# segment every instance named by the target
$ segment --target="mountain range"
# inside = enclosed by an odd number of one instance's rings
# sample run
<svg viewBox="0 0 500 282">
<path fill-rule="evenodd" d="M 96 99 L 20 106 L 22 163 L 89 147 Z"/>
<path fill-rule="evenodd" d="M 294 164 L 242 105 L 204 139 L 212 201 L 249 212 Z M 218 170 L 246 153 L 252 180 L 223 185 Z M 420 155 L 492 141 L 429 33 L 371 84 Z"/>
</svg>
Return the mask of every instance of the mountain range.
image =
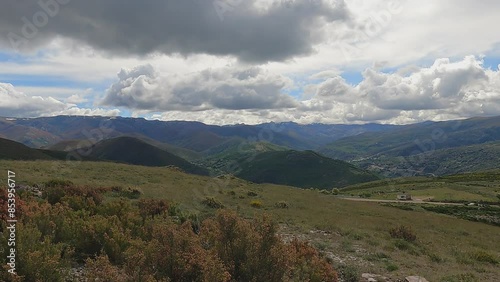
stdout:
<svg viewBox="0 0 500 282">
<path fill-rule="evenodd" d="M 256 182 L 273 182 L 301 187 L 328 187 L 326 183 L 338 185 L 351 182 L 344 179 L 334 181 L 333 173 L 339 170 L 339 160 L 345 170 L 361 169 L 370 178 L 375 174 L 386 177 L 421 175 L 442 175 L 496 168 L 500 159 L 500 117 L 488 117 L 404 125 L 365 124 L 361 125 L 325 124 L 270 123 L 255 125 L 240 124 L 223 126 L 207 125 L 199 122 L 146 120 L 142 118 L 58 116 L 29 119 L 0 118 L 0 137 L 24 144 L 26 149 L 36 149 L 36 156 L 60 157 L 61 153 L 92 148 L 92 153 L 84 157 L 96 160 L 124 162 L 133 164 L 159 166 L 174 165 L 188 172 L 199 174 L 217 174 L 233 173 L 242 178 Z M 324 171 L 328 182 L 321 182 L 321 175 L 314 175 L 315 181 L 310 180 L 302 183 L 297 178 L 290 183 L 286 180 L 294 177 L 269 177 L 269 172 L 279 168 L 278 172 L 285 175 L 296 174 L 295 168 L 302 168 L 302 179 L 311 174 L 310 167 L 314 167 L 314 171 Z M 241 171 L 235 174 L 235 162 Z M 364 177 L 359 177 L 359 182 L 366 181 Z M 318 165 L 323 162 L 326 171 Z"/>
</svg>

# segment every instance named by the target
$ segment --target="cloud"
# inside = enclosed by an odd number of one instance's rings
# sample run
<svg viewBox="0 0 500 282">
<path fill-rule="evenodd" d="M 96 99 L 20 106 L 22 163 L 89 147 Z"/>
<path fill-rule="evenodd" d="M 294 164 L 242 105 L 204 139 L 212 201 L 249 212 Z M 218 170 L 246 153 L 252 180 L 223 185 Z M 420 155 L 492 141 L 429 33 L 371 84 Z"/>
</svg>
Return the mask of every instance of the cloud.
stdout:
<svg viewBox="0 0 500 282">
<path fill-rule="evenodd" d="M 497 115 L 500 105 L 500 70 L 485 69 L 481 60 L 473 56 L 467 56 L 461 61 L 451 62 L 449 58 L 437 59 L 429 68 L 413 68 L 410 73 L 399 72 L 387 73 L 370 68 L 363 71 L 363 81 L 356 86 L 350 85 L 340 76 L 329 78 L 316 86 L 316 95 L 304 105 L 311 111 L 324 110 L 330 108 L 344 111 L 348 121 L 387 121 L 398 122 L 405 120 L 417 121 L 464 117 L 482 115 Z"/>
<path fill-rule="evenodd" d="M 30 96 L 18 91 L 12 84 L 4 83 L 0 83 L 0 116 L 5 117 L 36 117 L 43 116 L 66 115 L 96 115 L 113 116 L 117 115 L 121 112 L 116 109 L 91 109 L 79 108 L 74 104 L 62 102 L 52 97 Z"/>
<path fill-rule="evenodd" d="M 43 116 L 65 115 L 84 116 L 119 116 L 121 111 L 117 109 L 113 109 L 93 108 L 91 109 L 87 108 L 71 107 L 69 108 L 58 112 L 54 112 L 49 114 L 44 114 Z"/>
<path fill-rule="evenodd" d="M 44 98 L 39 96 L 28 96 L 23 93 L 16 90 L 13 85 L 10 84 L 0 83 L 0 116 L 38 116 L 44 113 L 56 111 L 60 111 L 66 108 L 65 104 L 51 97 Z"/>
<path fill-rule="evenodd" d="M 209 69 L 184 75 L 161 75 L 150 65 L 143 65 L 129 70 L 123 69 L 118 73 L 119 80 L 112 84 L 101 104 L 107 106 L 124 107 L 135 110 L 144 110 L 153 112 L 181 110 L 190 111 L 199 111 L 213 109 L 241 110 L 246 109 L 273 109 L 292 108 L 297 106 L 298 102 L 291 97 L 281 92 L 292 84 L 291 80 L 283 76 L 268 73 L 259 68 L 227 68 Z"/>
<path fill-rule="evenodd" d="M 0 39 L 3 46 L 24 50 L 36 49 L 57 37 L 68 38 L 87 44 L 96 49 L 105 50 L 111 54 L 142 55 L 154 53 L 190 55 L 195 54 L 208 54 L 220 56 L 235 56 L 243 61 L 254 62 L 281 61 L 298 56 L 308 55 L 314 52 L 314 46 L 325 39 L 323 28 L 325 24 L 337 21 L 347 21 L 349 14 L 342 0 L 337 1 L 333 4 L 328 0 L 304 1 L 290 1 L 270 0 L 264 8 L 260 1 L 233 1 L 227 0 L 207 1 L 185 0 L 130 1 L 114 0 L 105 1 L 91 0 L 43 0 L 39 1 L 6 1 L 0 11 L 0 33 L 9 35 Z"/>
</svg>

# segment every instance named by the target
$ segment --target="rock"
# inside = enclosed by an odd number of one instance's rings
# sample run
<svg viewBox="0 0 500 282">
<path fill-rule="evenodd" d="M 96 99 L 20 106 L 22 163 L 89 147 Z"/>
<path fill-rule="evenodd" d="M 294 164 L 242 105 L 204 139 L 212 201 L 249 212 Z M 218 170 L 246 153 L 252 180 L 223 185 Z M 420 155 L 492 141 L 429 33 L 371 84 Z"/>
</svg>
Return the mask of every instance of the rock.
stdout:
<svg viewBox="0 0 500 282">
<path fill-rule="evenodd" d="M 386 281 L 386 280 L 382 278 L 382 276 L 375 274 L 367 273 L 363 273 L 362 275 L 362 279 L 359 281 L 370 282 L 375 282 L 382 281 Z"/>
<path fill-rule="evenodd" d="M 409 276 L 405 278 L 405 282 L 428 282 L 428 280 L 423 277 L 419 276 Z"/>
<path fill-rule="evenodd" d="M 379 275 L 368 273 L 363 273 L 362 276 L 362 278 L 368 279 L 372 278 L 372 279 L 378 276 Z"/>
</svg>

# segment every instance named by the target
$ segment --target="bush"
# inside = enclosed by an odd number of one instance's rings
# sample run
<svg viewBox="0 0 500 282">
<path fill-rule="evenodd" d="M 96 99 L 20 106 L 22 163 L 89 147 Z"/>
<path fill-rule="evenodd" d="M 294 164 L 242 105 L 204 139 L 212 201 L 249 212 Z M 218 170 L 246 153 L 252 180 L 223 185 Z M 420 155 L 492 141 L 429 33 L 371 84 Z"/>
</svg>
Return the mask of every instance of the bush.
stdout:
<svg viewBox="0 0 500 282">
<path fill-rule="evenodd" d="M 225 206 L 219 201 L 216 198 L 212 197 L 206 197 L 202 202 L 202 203 L 211 208 L 218 209 L 223 209 Z"/>
<path fill-rule="evenodd" d="M 75 185 L 72 182 L 68 180 L 53 179 L 44 183 L 44 186 L 49 188 L 54 187 L 66 187 Z"/>
<path fill-rule="evenodd" d="M 403 225 L 400 225 L 400 226 L 393 228 L 389 230 L 390 236 L 393 238 L 402 239 L 408 242 L 412 242 L 416 241 L 416 236 L 413 231 L 411 227 Z"/>
<path fill-rule="evenodd" d="M 257 200 L 254 200 L 250 202 L 251 207 L 256 208 L 261 208 L 263 205 L 261 201 Z"/>
<path fill-rule="evenodd" d="M 398 270 L 399 268 L 398 266 L 392 263 L 388 263 L 386 266 L 387 271 L 391 271 L 390 272 Z"/>
<path fill-rule="evenodd" d="M 168 204 L 165 200 L 147 199 L 143 199 L 138 202 L 141 217 L 142 217 L 144 221 L 146 217 L 151 217 L 152 219 L 156 216 L 164 214 L 166 214 L 169 209 L 169 205 Z"/>
<path fill-rule="evenodd" d="M 258 194 L 256 192 L 250 191 L 247 193 L 247 196 L 254 197 L 258 196 Z"/>
<path fill-rule="evenodd" d="M 479 262 L 482 262 L 494 264 L 499 264 L 499 262 L 497 258 L 493 255 L 485 251 L 480 251 L 473 253 L 469 256 L 473 259 Z"/>
<path fill-rule="evenodd" d="M 288 203 L 284 201 L 279 201 L 281 202 L 278 202 L 274 205 L 278 208 L 284 209 L 288 209 L 289 208 L 289 204 Z"/>
<path fill-rule="evenodd" d="M 341 191 L 337 188 L 333 188 L 331 191 L 331 194 L 334 195 L 338 195 L 340 192 Z"/>
<path fill-rule="evenodd" d="M 340 277 L 345 282 L 358 282 L 360 278 L 360 273 L 359 269 L 355 266 L 351 265 L 344 265 L 344 264 L 337 267 L 338 272 Z"/>
<path fill-rule="evenodd" d="M 139 190 L 135 188 L 130 188 L 124 189 L 121 187 L 116 187 L 116 186 L 111 188 L 112 191 L 114 196 L 120 197 L 124 197 L 130 199 L 139 199 L 142 194 L 143 193 Z"/>
</svg>

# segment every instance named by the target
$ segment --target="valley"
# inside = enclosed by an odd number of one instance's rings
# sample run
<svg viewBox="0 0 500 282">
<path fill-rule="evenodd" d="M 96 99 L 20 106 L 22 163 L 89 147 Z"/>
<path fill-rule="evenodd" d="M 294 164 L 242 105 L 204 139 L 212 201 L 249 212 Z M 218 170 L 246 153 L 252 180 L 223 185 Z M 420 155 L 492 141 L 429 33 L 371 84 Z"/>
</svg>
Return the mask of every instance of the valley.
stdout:
<svg viewBox="0 0 500 282">
<path fill-rule="evenodd" d="M 499 275 L 500 243 L 500 173 L 497 160 L 497 118 L 397 126 L 358 125 L 354 126 L 279 124 L 250 126 L 240 125 L 219 127 L 189 122 L 162 122 L 139 119 L 59 117 L 46 119 L 7 121 L 21 132 L 37 132 L 32 126 L 41 128 L 38 146 L 12 134 L 10 130 L 0 131 L 7 138 L 0 139 L 0 170 L 15 170 L 19 187 L 40 187 L 33 190 L 36 195 L 58 191 L 78 191 L 87 189 L 101 191 L 103 199 L 96 207 L 76 205 L 68 197 L 57 198 L 78 213 L 81 208 L 91 213 L 100 212 L 100 205 L 130 205 L 131 213 L 145 201 L 152 205 L 159 201 L 167 201 L 171 211 L 162 215 L 165 220 L 178 224 L 189 221 L 193 228 L 220 216 L 228 216 L 224 211 L 233 211 L 244 220 L 255 220 L 262 216 L 269 216 L 277 225 L 277 234 L 282 242 L 292 242 L 294 238 L 307 242 L 333 267 L 343 281 L 368 281 L 368 277 L 377 277 L 378 281 L 397 281 L 411 275 L 419 275 L 431 281 L 490 281 Z M 425 132 L 431 132 L 431 139 L 421 139 Z M 480 138 L 476 133 L 478 126 L 484 131 Z M 453 131 L 454 124 L 461 124 L 461 130 Z M 69 130 L 78 124 L 84 130 Z M 112 261 L 113 267 L 122 267 L 118 261 Z M 408 196 L 408 201 L 397 199 L 402 195 Z M 37 199 L 24 194 L 24 198 L 32 201 Z M 42 202 L 51 200 L 42 196 Z"/>
</svg>

